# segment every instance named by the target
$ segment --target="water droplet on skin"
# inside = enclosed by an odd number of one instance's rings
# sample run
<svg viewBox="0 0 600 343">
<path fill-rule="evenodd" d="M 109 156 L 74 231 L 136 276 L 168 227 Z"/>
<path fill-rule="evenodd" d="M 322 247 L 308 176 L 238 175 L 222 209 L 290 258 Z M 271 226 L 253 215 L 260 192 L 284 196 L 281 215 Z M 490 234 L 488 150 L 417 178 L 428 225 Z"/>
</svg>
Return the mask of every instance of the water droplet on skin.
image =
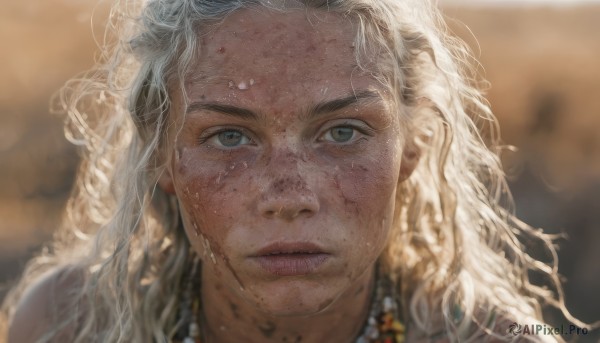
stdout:
<svg viewBox="0 0 600 343">
<path fill-rule="evenodd" d="M 250 86 L 253 86 L 255 84 L 255 80 L 254 79 L 250 79 Z"/>
<path fill-rule="evenodd" d="M 233 89 L 235 85 L 233 81 L 229 81 L 228 85 L 230 89 Z"/>
<path fill-rule="evenodd" d="M 247 83 L 245 82 L 247 81 L 244 81 L 240 82 L 237 86 L 237 88 L 240 90 L 247 90 L 249 88 Z"/>
<path fill-rule="evenodd" d="M 206 238 L 203 234 L 201 238 L 204 249 L 204 256 L 209 255 L 213 261 L 214 264 L 216 264 L 216 260 L 214 257 L 214 255 L 210 246 L 210 243 L 207 238 Z"/>
<path fill-rule="evenodd" d="M 197 191 L 195 194 L 195 197 L 198 201 L 199 197 L 199 193 Z"/>
</svg>

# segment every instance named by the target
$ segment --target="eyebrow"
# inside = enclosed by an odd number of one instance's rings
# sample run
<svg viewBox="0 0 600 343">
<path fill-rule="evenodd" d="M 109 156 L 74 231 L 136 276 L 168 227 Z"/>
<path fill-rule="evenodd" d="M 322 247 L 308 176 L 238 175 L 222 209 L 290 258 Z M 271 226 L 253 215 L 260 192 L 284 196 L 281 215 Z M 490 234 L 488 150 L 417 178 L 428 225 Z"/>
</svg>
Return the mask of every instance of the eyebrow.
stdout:
<svg viewBox="0 0 600 343">
<path fill-rule="evenodd" d="M 310 109 L 308 113 L 308 118 L 311 119 L 322 114 L 334 112 L 345 108 L 357 103 L 362 100 L 367 99 L 381 99 L 378 93 L 369 90 L 365 90 L 350 95 L 346 97 L 332 100 L 320 103 L 317 104 Z"/>
<path fill-rule="evenodd" d="M 258 120 L 258 115 L 252 111 L 247 109 L 234 106 L 217 103 L 194 102 L 189 105 L 186 111 L 186 115 L 187 114 L 204 110 L 220 113 L 237 117 L 245 119 L 251 119 Z"/>
<path fill-rule="evenodd" d="M 345 97 L 322 102 L 315 105 L 310 108 L 306 117 L 309 120 L 324 114 L 338 111 L 357 103 L 362 100 L 369 99 L 381 99 L 380 95 L 374 91 L 364 90 L 352 94 Z M 248 120 L 259 120 L 260 116 L 251 110 L 239 107 L 220 103 L 200 102 L 193 102 L 187 107 L 186 114 L 205 110 L 215 112 Z"/>
</svg>

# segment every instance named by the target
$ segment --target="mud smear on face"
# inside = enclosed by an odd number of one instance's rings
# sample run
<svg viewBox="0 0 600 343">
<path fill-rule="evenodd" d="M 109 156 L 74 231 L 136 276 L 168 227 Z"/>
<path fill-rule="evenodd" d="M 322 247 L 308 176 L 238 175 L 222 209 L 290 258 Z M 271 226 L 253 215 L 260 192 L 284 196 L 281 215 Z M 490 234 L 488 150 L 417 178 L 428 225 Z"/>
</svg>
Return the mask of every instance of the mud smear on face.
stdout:
<svg viewBox="0 0 600 343">
<path fill-rule="evenodd" d="M 320 304 L 319 305 L 317 309 L 317 312 L 321 312 L 322 311 L 328 307 L 333 303 L 335 299 L 333 298 L 328 298 Z"/>
<path fill-rule="evenodd" d="M 204 256 L 209 255 L 214 265 L 217 264 L 215 253 L 224 263 L 224 264 L 234 277 L 242 290 L 246 289 L 243 283 L 232 266 L 228 257 L 224 252 L 220 245 L 211 237 L 201 230 L 197 223 L 202 221 L 197 220 L 196 215 L 192 215 L 192 224 L 196 236 L 200 238 L 204 251 Z M 188 208 L 188 213 L 197 213 L 202 208 L 202 212 L 206 212 L 200 201 L 200 194 L 196 191 L 193 195 L 188 186 L 184 190 L 184 195 L 187 199 L 188 204 L 192 204 L 193 210 Z M 178 163 L 178 169 L 173 165 L 173 170 L 178 170 L 180 175 L 185 175 L 189 168 L 184 157 L 186 152 L 185 149 L 175 151 L 176 157 L 172 164 Z M 220 171 L 214 183 L 218 185 L 217 193 L 228 184 L 224 181 L 231 173 L 236 171 L 237 164 L 233 163 L 227 167 L 224 171 Z M 248 164 L 244 161 L 241 165 L 242 169 L 248 169 Z M 197 189 L 199 185 L 193 186 Z M 220 272 L 215 268 L 216 273 Z"/>
<path fill-rule="evenodd" d="M 348 207 L 348 206 L 352 206 L 354 209 L 356 214 L 360 212 L 359 206 L 357 202 L 348 198 L 341 186 L 339 179 L 339 175 L 337 173 L 333 178 L 334 184 L 336 188 L 339 192 L 341 196 L 344 201 L 344 205 Z"/>
<path fill-rule="evenodd" d="M 362 293 L 365 289 L 365 286 L 363 285 L 361 285 L 355 293 L 355 296 L 357 296 Z"/>
<path fill-rule="evenodd" d="M 211 252 L 212 256 L 214 256 L 213 252 L 222 259 L 226 267 L 231 273 L 236 280 L 239 285 L 241 290 L 245 290 L 245 287 L 243 283 L 232 266 L 229 259 L 221 247 L 218 243 L 213 240 L 215 239 L 208 238 L 203 234 L 201 232 L 201 236 L 207 242 L 208 248 Z M 213 263 L 216 264 L 216 260 L 213 260 Z"/>
<path fill-rule="evenodd" d="M 306 189 L 307 185 L 305 181 L 298 176 L 296 177 L 285 177 L 276 181 L 272 186 L 275 193 L 279 194 L 286 193 L 292 191 L 302 191 Z"/>
</svg>

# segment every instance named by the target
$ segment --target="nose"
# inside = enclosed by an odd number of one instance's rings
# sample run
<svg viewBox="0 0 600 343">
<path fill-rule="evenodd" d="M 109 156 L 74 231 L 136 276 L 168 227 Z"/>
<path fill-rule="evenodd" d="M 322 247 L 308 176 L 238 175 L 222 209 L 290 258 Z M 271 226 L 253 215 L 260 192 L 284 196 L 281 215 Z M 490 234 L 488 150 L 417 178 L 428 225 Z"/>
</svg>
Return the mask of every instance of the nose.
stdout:
<svg viewBox="0 0 600 343">
<path fill-rule="evenodd" d="M 303 178 L 298 175 L 293 176 L 282 176 L 275 178 L 263 194 L 259 198 L 258 210 L 263 217 L 271 219 L 275 218 L 279 218 L 287 221 L 291 221 L 299 217 L 310 217 L 316 214 L 319 210 L 320 205 L 317 196 L 308 186 Z"/>
</svg>

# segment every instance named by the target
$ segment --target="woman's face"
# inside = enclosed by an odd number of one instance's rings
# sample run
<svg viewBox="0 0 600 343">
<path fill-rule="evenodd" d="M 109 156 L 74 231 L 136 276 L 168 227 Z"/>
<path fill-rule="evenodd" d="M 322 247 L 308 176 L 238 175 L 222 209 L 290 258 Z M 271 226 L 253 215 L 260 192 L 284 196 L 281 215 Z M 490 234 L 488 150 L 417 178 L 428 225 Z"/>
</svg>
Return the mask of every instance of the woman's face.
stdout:
<svg viewBox="0 0 600 343">
<path fill-rule="evenodd" d="M 193 247 L 202 258 L 204 273 L 210 273 L 220 284 L 258 308 L 272 314 L 314 314 L 330 304 L 373 268 L 387 241 L 392 221 L 404 139 L 398 117 L 389 104 L 389 95 L 371 75 L 357 68 L 353 41 L 355 30 L 350 22 L 338 15 L 319 12 L 308 17 L 305 10 L 283 14 L 252 10 L 239 10 L 214 29 L 200 38 L 201 53 L 185 83 L 186 92 L 172 91 L 172 114 L 183 124 L 170 157 L 169 173 L 160 180 L 162 188 L 176 193 L 187 235 Z"/>
</svg>

